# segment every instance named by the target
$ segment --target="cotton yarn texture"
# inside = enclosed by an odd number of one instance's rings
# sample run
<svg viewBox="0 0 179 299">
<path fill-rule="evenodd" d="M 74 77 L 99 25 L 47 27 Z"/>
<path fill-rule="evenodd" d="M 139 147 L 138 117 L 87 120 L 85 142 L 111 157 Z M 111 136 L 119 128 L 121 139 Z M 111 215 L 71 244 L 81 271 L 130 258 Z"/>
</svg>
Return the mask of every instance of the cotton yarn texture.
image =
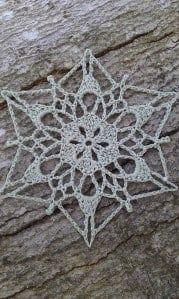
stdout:
<svg viewBox="0 0 179 299">
<path fill-rule="evenodd" d="M 0 199 L 12 198 L 33 200 L 44 204 L 48 215 L 52 214 L 56 208 L 60 209 L 71 223 L 84 239 L 88 247 L 91 247 L 95 237 L 122 208 L 126 208 L 128 212 L 132 212 L 132 201 L 138 199 L 156 195 L 160 193 L 177 190 L 177 186 L 169 181 L 166 163 L 162 150 L 162 144 L 169 142 L 169 137 L 160 135 L 168 118 L 177 95 L 173 92 L 161 92 L 132 86 L 127 84 L 127 76 L 124 76 L 120 83 L 115 82 L 99 62 L 92 54 L 90 50 L 86 50 L 81 61 L 57 83 L 52 76 L 48 77 L 51 88 L 24 92 L 2 91 L 2 95 L 7 102 L 17 139 L 8 142 L 5 147 L 17 147 L 16 153 L 5 182 L 0 192 Z M 152 148 L 157 149 L 163 169 L 161 174 L 150 168 L 145 158 L 145 154 Z M 103 200 L 115 202 L 114 210 L 100 223 L 96 224 L 96 211 Z M 139 92 L 149 95 L 148 103 L 137 105 L 132 105 L 124 98 L 127 91 L 134 92 Z M 14 171 L 19 163 L 22 151 L 29 154 L 29 162 L 21 177 L 17 179 L 14 175 Z M 81 80 L 75 93 L 63 87 L 77 71 L 81 71 Z M 76 202 L 82 213 L 81 222 L 77 223 L 70 213 L 67 208 L 72 201 Z M 26 116 L 33 126 L 28 136 L 23 133 L 23 123 L 18 123 L 18 115 L 19 111 Z M 157 112 L 161 112 L 161 118 L 155 132 L 148 132 L 146 128 L 152 117 Z M 95 76 L 96 70 L 104 75 L 109 85 L 106 91 L 102 89 L 99 81 Z M 152 189 L 146 187 L 139 193 L 135 193 L 135 185 L 131 188 L 132 183 L 144 185 L 149 183 L 152 185 Z M 38 102 L 38 96 L 48 91 L 50 100 L 46 103 Z M 44 183 L 49 187 L 46 195 L 40 193 Z M 37 185 L 37 193 L 31 195 L 31 189 L 33 185 Z M 29 101 L 31 97 L 35 97 L 35 101 Z"/>
</svg>

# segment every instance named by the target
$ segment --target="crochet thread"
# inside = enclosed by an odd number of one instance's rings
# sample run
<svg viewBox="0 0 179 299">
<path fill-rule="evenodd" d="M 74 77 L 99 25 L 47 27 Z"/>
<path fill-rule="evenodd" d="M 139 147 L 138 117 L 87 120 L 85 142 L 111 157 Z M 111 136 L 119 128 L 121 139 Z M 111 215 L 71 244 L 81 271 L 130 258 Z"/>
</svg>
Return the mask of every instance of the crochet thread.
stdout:
<svg viewBox="0 0 179 299">
<path fill-rule="evenodd" d="M 112 218 L 124 207 L 131 213 L 133 200 L 169 191 L 177 191 L 177 186 L 169 181 L 166 164 L 161 147 L 163 143 L 169 142 L 169 137 L 161 137 L 161 131 L 168 118 L 173 104 L 176 100 L 176 93 L 153 91 L 125 84 L 127 79 L 125 75 L 120 83 L 116 83 L 92 54 L 90 50 L 86 50 L 81 61 L 57 83 L 51 75 L 48 79 L 52 88 L 25 92 L 2 91 L 2 95 L 7 102 L 16 135 L 16 140 L 7 142 L 6 147 L 17 147 L 17 151 L 5 181 L 4 185 L 0 191 L 0 199 L 9 198 L 28 199 L 43 203 L 47 206 L 46 212 L 48 216 L 53 213 L 56 207 L 61 210 L 74 227 L 84 239 L 88 247 L 90 248 L 97 233 L 103 229 Z M 102 200 L 112 200 L 116 202 L 116 208 L 97 227 L 95 219 L 98 206 Z M 145 104 L 137 105 L 130 105 L 125 98 L 125 94 L 128 90 L 145 93 L 154 98 Z M 157 150 L 163 169 L 163 175 L 150 168 L 145 159 L 145 153 L 151 149 Z M 14 173 L 23 150 L 31 155 L 31 162 L 24 171 L 21 179 L 14 179 Z M 28 136 L 22 136 L 20 128 L 23 124 L 19 125 L 17 111 L 24 113 L 33 125 L 33 132 Z M 82 79 L 76 92 L 67 91 L 63 86 L 80 68 L 82 72 Z M 67 209 L 67 205 L 75 199 L 84 217 L 82 225 L 77 223 Z M 24 95 L 33 95 L 37 96 L 48 91 L 51 95 L 50 103 L 29 103 L 23 99 Z M 150 120 L 153 114 L 162 111 L 162 118 L 154 134 L 145 131 L 145 126 Z M 131 182 L 142 185 L 149 182 L 155 186 L 154 190 L 145 190 L 139 193 L 131 193 L 129 186 Z M 46 197 L 38 193 L 32 196 L 29 192 L 33 185 L 48 184 L 49 192 Z M 98 68 L 108 81 L 110 85 L 109 89 L 103 91 L 100 83 L 95 77 L 95 68 Z M 173 98 L 166 101 L 168 96 Z"/>
</svg>

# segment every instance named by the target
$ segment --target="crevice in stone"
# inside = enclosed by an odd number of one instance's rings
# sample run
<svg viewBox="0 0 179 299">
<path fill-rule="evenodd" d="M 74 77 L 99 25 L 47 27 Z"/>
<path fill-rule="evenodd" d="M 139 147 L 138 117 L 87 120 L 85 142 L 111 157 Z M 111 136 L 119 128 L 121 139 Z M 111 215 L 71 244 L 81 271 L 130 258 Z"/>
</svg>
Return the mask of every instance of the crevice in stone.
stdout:
<svg viewBox="0 0 179 299">
<path fill-rule="evenodd" d="M 121 43 L 112 47 L 112 46 L 105 49 L 96 54 L 95 57 L 98 58 L 102 57 L 108 53 L 112 51 L 118 50 L 132 43 L 137 39 L 145 36 L 155 31 L 153 29 L 147 32 L 137 34 L 128 40 Z M 43 77 L 36 80 L 30 84 L 22 87 L 21 90 L 28 90 L 34 87 L 43 83 L 47 83 L 47 76 L 51 75 L 55 76 L 56 75 L 62 75 L 66 73 L 72 69 L 70 68 L 66 68 L 62 69 L 55 69 L 51 72 L 46 75 L 46 77 Z"/>
<path fill-rule="evenodd" d="M 162 133 L 160 138 L 163 137 L 172 136 L 179 132 L 179 127 L 174 128 L 173 130 L 166 132 Z"/>
<path fill-rule="evenodd" d="M 72 267 L 72 268 L 67 271 L 63 273 L 59 272 L 56 272 L 52 277 L 48 278 L 41 283 L 36 286 L 33 285 L 23 288 L 17 292 L 5 297 L 2 297 L 2 299 L 8 299 L 12 298 L 17 295 L 21 294 L 25 291 L 30 289 L 35 290 L 41 289 L 44 285 L 46 285 L 51 282 L 60 277 L 65 276 L 77 269 L 88 268 L 95 266 L 99 264 L 105 260 L 110 256 L 114 254 L 115 254 L 119 247 L 126 244 L 127 243 L 132 239 L 135 238 L 144 238 L 149 236 L 156 232 L 160 226 L 164 226 L 173 224 L 177 219 L 178 221 L 179 217 L 175 217 L 175 218 L 168 220 L 166 220 L 156 223 L 155 227 L 153 229 L 146 233 L 136 234 L 132 234 L 124 240 L 117 244 L 112 250 L 108 252 L 103 256 L 101 257 L 96 261 L 92 263 L 88 264 L 84 264 Z"/>
<path fill-rule="evenodd" d="M 72 69 L 70 68 L 65 68 L 63 69 L 54 69 L 49 73 L 46 74 L 46 76 L 40 78 L 34 81 L 28 85 L 22 86 L 21 91 L 27 91 L 35 87 L 44 83 L 48 83 L 47 78 L 47 77 L 51 75 L 51 76 L 64 75 Z"/>
<path fill-rule="evenodd" d="M 49 215 L 46 215 L 45 213 L 45 209 L 44 211 L 44 215 L 41 216 L 43 217 L 34 220 L 24 225 L 20 228 L 14 232 L 10 233 L 3 234 L 2 233 L 1 238 L 4 237 L 4 238 L 6 237 L 10 237 L 15 236 L 20 233 L 27 229 L 28 229 L 34 226 L 34 225 L 38 225 L 43 223 L 48 219 L 50 219 Z M 56 209 L 52 215 L 53 216 L 60 212 L 58 209 L 57 210 Z"/>
<path fill-rule="evenodd" d="M 28 210 L 26 211 L 22 214 L 15 216 L 4 221 L 5 222 L 1 224 L 0 227 L 1 228 L 2 228 L 8 224 L 10 222 L 14 220 L 15 220 L 19 219 L 23 217 L 27 214 L 31 213 L 32 212 L 39 211 L 37 210 L 42 209 L 41 206 L 40 208 Z"/>
<path fill-rule="evenodd" d="M 131 44 L 136 40 L 143 37 L 147 36 L 152 33 L 154 32 L 155 28 L 154 28 L 150 30 L 149 31 L 137 34 L 128 40 L 114 46 L 109 47 L 101 51 L 96 54 L 94 54 L 96 58 L 100 58 L 104 56 L 112 51 L 115 51 L 120 49 L 126 46 Z M 55 69 L 48 73 L 43 77 L 40 78 L 27 85 L 21 87 L 20 91 L 27 91 L 44 83 L 47 83 L 47 77 L 51 75 L 54 76 L 60 75 L 64 75 L 72 69 L 70 68 L 64 68 L 60 69 Z M 157 39 L 146 41 L 146 43 L 151 43 L 160 41 L 174 34 L 174 32 L 172 31 L 170 32 L 165 34 Z M 3 99 L 0 103 L 0 110 L 6 107 L 7 106 L 4 100 Z"/>
<path fill-rule="evenodd" d="M 117 45 L 109 47 L 101 51 L 97 54 L 96 53 L 95 57 L 98 58 L 102 57 L 112 51 L 118 50 L 128 45 L 133 43 L 136 40 L 142 37 L 144 37 L 150 34 L 151 33 L 153 33 L 155 29 L 152 29 L 152 30 L 145 32 L 134 35 L 133 37 L 128 40 L 121 43 Z"/>
<path fill-rule="evenodd" d="M 173 35 L 175 33 L 172 31 L 167 33 L 166 33 L 160 37 L 150 41 L 146 41 L 146 44 L 149 44 L 161 41 L 162 40 Z"/>
</svg>

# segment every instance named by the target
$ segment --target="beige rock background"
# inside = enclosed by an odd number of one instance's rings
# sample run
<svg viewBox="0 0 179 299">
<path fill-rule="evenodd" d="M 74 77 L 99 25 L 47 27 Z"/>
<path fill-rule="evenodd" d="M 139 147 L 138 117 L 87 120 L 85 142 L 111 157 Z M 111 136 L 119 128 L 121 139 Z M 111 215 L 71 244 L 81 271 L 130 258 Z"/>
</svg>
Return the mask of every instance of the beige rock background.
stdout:
<svg viewBox="0 0 179 299">
<path fill-rule="evenodd" d="M 91 249 L 87 248 L 83 240 L 59 211 L 50 216 L 46 216 L 44 206 L 33 202 L 10 199 L 0 202 L 0 298 L 28 299 L 95 298 L 179 298 L 179 283 L 177 279 L 178 245 L 177 239 L 178 227 L 178 192 L 167 193 L 135 202 L 133 206 L 134 212 L 129 214 L 123 209 L 96 238 Z M 18 91 L 48 87 L 46 76 L 51 74 L 60 79 L 82 56 L 85 49 L 89 47 L 116 81 L 120 81 L 124 74 L 129 74 L 129 82 L 134 85 L 164 91 L 178 91 L 178 36 L 179 15 L 178 10 L 178 1 L 170 0 L 133 0 L 85 0 L 52 0 L 0 0 L 0 88 Z M 179 162 L 178 158 L 179 146 L 179 109 L 177 101 L 164 129 L 163 136 L 170 135 L 171 142 L 163 146 L 171 181 L 178 185 Z M 13 128 L 5 101 L 1 98 L 0 103 L 0 184 L 2 185 L 13 157 L 13 150 L 3 150 L 3 146 L 9 138 L 13 136 Z M 158 161 L 151 157 L 151 161 L 158 167 Z M 111 209 L 104 205 L 102 209 Z"/>
</svg>

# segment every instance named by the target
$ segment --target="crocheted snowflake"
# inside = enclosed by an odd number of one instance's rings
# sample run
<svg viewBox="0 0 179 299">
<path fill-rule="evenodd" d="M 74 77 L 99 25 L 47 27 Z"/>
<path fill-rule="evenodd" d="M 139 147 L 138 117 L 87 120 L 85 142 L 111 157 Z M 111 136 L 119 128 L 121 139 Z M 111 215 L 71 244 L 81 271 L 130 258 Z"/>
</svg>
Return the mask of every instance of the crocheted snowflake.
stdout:
<svg viewBox="0 0 179 299">
<path fill-rule="evenodd" d="M 9 147 L 16 146 L 17 150 L 3 187 L 0 192 L 2 198 L 9 197 L 34 200 L 45 203 L 48 207 L 46 211 L 48 215 L 53 213 L 55 207 L 59 208 L 65 215 L 74 227 L 83 237 L 86 243 L 90 247 L 97 233 L 119 212 L 122 207 L 126 207 L 127 211 L 132 211 L 132 200 L 168 191 L 174 191 L 178 188 L 168 180 L 167 168 L 161 148 L 162 144 L 169 141 L 169 137 L 161 137 L 161 132 L 171 110 L 172 105 L 176 99 L 175 93 L 164 93 L 140 88 L 126 84 L 126 77 L 123 78 L 120 84 L 115 82 L 89 50 L 86 50 L 82 59 L 77 65 L 58 82 L 56 83 L 53 77 L 47 78 L 51 84 L 51 89 L 23 92 L 2 91 L 2 96 L 6 99 L 16 134 L 16 140 L 8 142 Z M 128 90 L 147 94 L 153 98 L 145 104 L 136 105 L 130 105 L 130 101 L 125 100 L 125 94 Z M 112 212 L 109 205 L 110 212 L 97 226 L 96 215 L 100 202 L 113 200 L 116 204 Z M 152 149 L 156 150 L 162 165 L 163 174 L 151 168 L 145 158 L 145 154 Z M 76 91 L 69 91 L 65 86 L 78 70 L 82 70 L 82 78 Z M 161 119 L 154 133 L 146 131 L 146 126 L 156 112 L 162 112 Z M 68 205 L 75 200 L 83 214 L 84 219 L 80 218 L 80 225 L 74 218 L 74 214 L 68 210 Z M 50 98 L 48 103 L 44 101 L 32 103 L 27 99 L 33 96 L 38 99 L 39 95 L 43 96 L 45 92 L 49 92 Z M 103 85 L 95 78 L 96 70 L 106 78 L 110 86 L 103 90 Z M 142 192 L 136 191 L 138 187 L 150 182 L 155 187 L 151 190 L 146 187 Z M 28 117 L 30 125 L 23 121 L 19 121 L 20 112 Z M 25 167 L 22 161 L 26 161 L 29 153 L 31 162 Z M 17 177 L 16 167 L 20 165 L 21 178 Z M 20 159 L 22 152 L 25 159 Z M 43 183 L 49 188 L 43 187 Z M 129 187 L 134 183 L 133 188 Z M 171 96 L 169 101 L 167 96 Z"/>
</svg>

